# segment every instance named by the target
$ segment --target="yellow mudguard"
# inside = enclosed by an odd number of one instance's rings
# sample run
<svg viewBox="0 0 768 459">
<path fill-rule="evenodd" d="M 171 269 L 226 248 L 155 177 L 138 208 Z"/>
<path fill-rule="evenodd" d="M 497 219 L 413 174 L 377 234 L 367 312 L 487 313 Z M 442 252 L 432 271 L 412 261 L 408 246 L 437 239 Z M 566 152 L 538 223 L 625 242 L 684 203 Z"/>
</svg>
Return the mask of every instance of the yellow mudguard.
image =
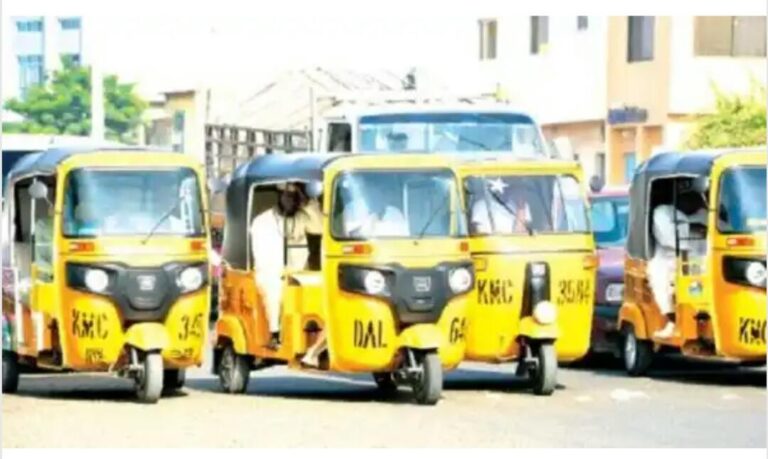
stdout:
<svg viewBox="0 0 768 459">
<path fill-rule="evenodd" d="M 125 343 L 140 350 L 147 351 L 162 350 L 168 347 L 170 343 L 170 339 L 164 325 L 157 323 L 139 323 L 130 327 L 125 335 Z"/>
<path fill-rule="evenodd" d="M 644 316 L 639 307 L 633 303 L 624 303 L 619 310 L 619 315 L 617 324 L 620 331 L 624 324 L 633 324 L 635 336 L 639 339 L 649 339 Z"/>
<path fill-rule="evenodd" d="M 434 324 L 417 324 L 409 327 L 402 332 L 399 336 L 399 341 L 400 347 L 425 350 L 438 349 L 442 342 L 442 337 L 439 328 Z"/>
<path fill-rule="evenodd" d="M 519 331 L 519 335 L 535 340 L 553 340 L 558 339 L 559 331 L 556 323 L 545 325 L 540 324 L 531 317 L 524 317 L 520 322 Z"/>
<path fill-rule="evenodd" d="M 216 323 L 216 330 L 217 338 L 226 337 L 232 342 L 235 352 L 242 355 L 247 354 L 245 331 L 237 317 L 225 313 Z"/>
</svg>

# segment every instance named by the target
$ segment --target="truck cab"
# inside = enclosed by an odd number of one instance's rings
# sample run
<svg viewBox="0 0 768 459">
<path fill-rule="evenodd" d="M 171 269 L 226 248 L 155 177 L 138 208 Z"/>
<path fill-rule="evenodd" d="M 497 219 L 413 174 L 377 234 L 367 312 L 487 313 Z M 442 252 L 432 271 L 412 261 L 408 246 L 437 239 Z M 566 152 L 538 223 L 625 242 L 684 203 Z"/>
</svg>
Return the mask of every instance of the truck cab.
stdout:
<svg viewBox="0 0 768 459">
<path fill-rule="evenodd" d="M 455 153 L 492 151 L 497 153 L 504 152 L 517 156 L 550 156 L 551 148 L 547 144 L 539 126 L 530 115 L 512 109 L 508 104 L 496 103 L 434 104 L 429 103 L 364 104 L 346 104 L 330 109 L 324 114 L 322 126 L 316 134 L 318 141 L 315 147 L 320 152 L 352 152 L 366 154 L 391 153 Z"/>
</svg>

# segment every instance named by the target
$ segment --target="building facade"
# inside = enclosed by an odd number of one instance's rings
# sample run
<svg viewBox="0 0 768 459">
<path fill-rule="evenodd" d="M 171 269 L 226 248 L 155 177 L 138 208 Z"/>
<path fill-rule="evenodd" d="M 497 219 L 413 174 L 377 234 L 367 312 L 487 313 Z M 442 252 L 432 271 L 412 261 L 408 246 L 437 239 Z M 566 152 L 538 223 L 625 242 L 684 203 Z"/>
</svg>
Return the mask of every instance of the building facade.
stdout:
<svg viewBox="0 0 768 459">
<path fill-rule="evenodd" d="M 42 83 L 57 69 L 61 67 L 62 59 L 67 58 L 78 64 L 85 62 L 83 51 L 83 22 L 81 17 L 71 16 L 10 16 L 4 18 L 3 31 L 2 70 L 3 90 L 2 99 L 6 100 L 16 97 L 23 97 L 31 86 Z"/>
<path fill-rule="evenodd" d="M 567 137 L 586 173 L 600 175 L 610 184 L 627 184 L 636 166 L 656 150 L 681 148 L 693 121 L 714 108 L 714 87 L 726 92 L 747 93 L 754 81 L 766 85 L 766 17 L 595 17 L 591 16 L 517 17 L 482 18 L 477 21 L 478 78 L 485 86 L 494 82 L 503 86 L 511 103 L 534 114 L 550 138 Z"/>
</svg>

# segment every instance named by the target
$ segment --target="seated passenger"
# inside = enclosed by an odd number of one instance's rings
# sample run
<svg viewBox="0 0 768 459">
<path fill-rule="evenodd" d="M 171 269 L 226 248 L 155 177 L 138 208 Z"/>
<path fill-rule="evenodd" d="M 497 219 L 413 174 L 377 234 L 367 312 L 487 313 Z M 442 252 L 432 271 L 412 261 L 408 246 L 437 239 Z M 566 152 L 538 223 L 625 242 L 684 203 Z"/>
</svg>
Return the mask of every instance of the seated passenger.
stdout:
<svg viewBox="0 0 768 459">
<path fill-rule="evenodd" d="M 706 207 L 702 208 L 696 194 L 692 193 L 685 193 L 678 198 L 678 210 L 670 204 L 659 205 L 654 209 L 652 217 L 652 234 L 655 241 L 653 255 L 648 264 L 647 271 L 648 280 L 655 300 L 662 314 L 666 315 L 667 321 L 665 327 L 654 334 L 655 338 L 664 339 L 670 338 L 676 335 L 675 318 L 675 305 L 673 299 L 675 288 L 676 266 L 676 249 L 679 245 L 680 250 L 691 250 L 690 236 L 692 223 L 706 225 L 707 219 L 707 212 Z M 675 217 L 677 221 L 677 230 L 675 226 Z"/>
<path fill-rule="evenodd" d="M 309 214 L 301 211 L 308 200 L 299 186 L 289 184 L 281 188 L 277 204 L 254 218 L 250 228 L 250 233 L 255 281 L 265 308 L 270 336 L 268 347 L 276 350 L 280 344 L 280 314 L 283 284 L 282 277 L 284 268 L 295 269 L 303 269 L 306 264 L 306 252 L 297 254 L 288 251 L 288 260 L 284 259 L 286 254 L 285 245 L 306 245 L 306 230 L 312 230 Z"/>
<path fill-rule="evenodd" d="M 473 234 L 516 233 L 525 233 L 531 222 L 531 213 L 530 208 L 525 198 L 526 192 L 524 186 L 516 180 L 512 180 L 510 184 L 500 178 L 488 181 L 491 196 L 487 196 L 490 206 L 486 202 L 485 196 L 480 196 L 472 207 L 470 221 L 472 228 Z"/>
<path fill-rule="evenodd" d="M 365 190 L 352 196 L 352 200 L 345 204 L 342 215 L 343 231 L 347 236 L 368 238 L 383 237 L 404 237 L 410 234 L 408 222 L 403 213 L 396 207 L 384 204 L 378 205 L 373 203 L 380 201 L 386 194 L 386 190 L 382 187 L 372 183 L 367 185 Z"/>
</svg>

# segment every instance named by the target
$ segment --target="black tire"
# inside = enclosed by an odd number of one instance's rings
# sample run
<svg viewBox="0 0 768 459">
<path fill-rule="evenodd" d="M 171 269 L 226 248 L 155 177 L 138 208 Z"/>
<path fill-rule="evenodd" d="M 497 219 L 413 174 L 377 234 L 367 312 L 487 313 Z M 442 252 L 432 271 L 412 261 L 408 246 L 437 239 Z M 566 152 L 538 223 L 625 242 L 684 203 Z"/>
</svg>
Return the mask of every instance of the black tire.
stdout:
<svg viewBox="0 0 768 459">
<path fill-rule="evenodd" d="M 14 393 L 17 391 L 19 383 L 19 370 L 18 357 L 14 352 L 8 351 L 3 351 L 2 367 L 2 389 L 4 393 Z"/>
<path fill-rule="evenodd" d="M 185 370 L 179 369 L 169 369 L 164 371 L 163 376 L 163 387 L 162 391 L 163 395 L 169 395 L 174 393 L 183 387 L 185 383 Z"/>
<path fill-rule="evenodd" d="M 437 352 L 420 352 L 415 355 L 416 363 L 420 370 L 420 375 L 414 380 L 413 385 L 414 396 L 417 403 L 421 405 L 434 405 L 440 400 L 443 383 L 442 365 Z"/>
<path fill-rule="evenodd" d="M 533 392 L 537 395 L 544 395 L 548 396 L 552 394 L 556 388 L 558 363 L 554 343 L 538 343 L 533 346 L 534 355 L 537 361 L 535 369 L 531 373 Z"/>
<path fill-rule="evenodd" d="M 387 395 L 392 395 L 398 392 L 398 387 L 396 382 L 392 373 L 386 372 L 379 373 L 373 373 L 373 378 L 376 385 L 380 393 Z"/>
<path fill-rule="evenodd" d="M 635 377 L 645 375 L 650 367 L 653 360 L 653 349 L 651 341 L 638 339 L 632 325 L 626 325 L 623 329 L 622 356 L 625 369 L 629 375 Z"/>
<path fill-rule="evenodd" d="M 231 344 L 227 344 L 222 351 L 221 358 L 219 365 L 219 379 L 221 388 L 225 393 L 236 394 L 245 392 L 249 381 L 250 371 L 250 366 L 247 357 L 242 355 L 237 354 Z"/>
<path fill-rule="evenodd" d="M 136 380 L 136 394 L 139 401 L 143 403 L 152 404 L 157 403 L 162 393 L 163 385 L 163 364 L 162 357 L 159 352 L 143 353 L 142 360 L 143 370 Z"/>
</svg>

